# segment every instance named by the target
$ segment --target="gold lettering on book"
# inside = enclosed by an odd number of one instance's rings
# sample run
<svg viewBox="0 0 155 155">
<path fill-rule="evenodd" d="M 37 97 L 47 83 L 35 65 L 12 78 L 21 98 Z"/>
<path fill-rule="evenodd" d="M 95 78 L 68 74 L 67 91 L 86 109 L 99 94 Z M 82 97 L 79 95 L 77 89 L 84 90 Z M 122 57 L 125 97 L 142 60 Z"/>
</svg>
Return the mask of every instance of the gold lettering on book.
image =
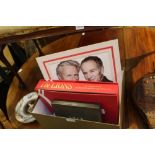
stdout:
<svg viewBox="0 0 155 155">
<path fill-rule="evenodd" d="M 50 84 L 48 83 L 43 83 L 39 86 L 42 88 L 49 88 L 50 86 Z"/>
<path fill-rule="evenodd" d="M 42 88 L 49 89 L 63 89 L 67 90 L 72 89 L 72 85 L 68 83 L 69 84 L 63 83 L 51 83 L 53 84 L 47 83 L 43 83 L 39 86 Z"/>
</svg>

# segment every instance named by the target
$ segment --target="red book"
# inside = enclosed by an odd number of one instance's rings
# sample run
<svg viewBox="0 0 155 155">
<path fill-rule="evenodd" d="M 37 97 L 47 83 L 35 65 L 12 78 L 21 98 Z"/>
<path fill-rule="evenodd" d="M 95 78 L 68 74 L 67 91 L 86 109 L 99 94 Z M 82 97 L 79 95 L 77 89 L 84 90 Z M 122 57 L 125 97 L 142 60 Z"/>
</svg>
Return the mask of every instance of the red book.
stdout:
<svg viewBox="0 0 155 155">
<path fill-rule="evenodd" d="M 40 80 L 37 85 L 35 89 L 38 93 L 39 94 L 41 99 L 47 104 L 48 103 L 52 104 L 52 100 L 56 100 L 73 101 L 89 103 L 99 104 L 101 108 L 102 114 L 102 118 L 103 122 L 107 123 L 118 124 L 119 116 L 119 109 L 118 92 L 119 92 L 117 83 L 108 83 L 86 82 L 80 81 L 76 82 L 66 81 L 50 81 Z M 49 108 L 51 107 L 48 104 Z"/>
</svg>

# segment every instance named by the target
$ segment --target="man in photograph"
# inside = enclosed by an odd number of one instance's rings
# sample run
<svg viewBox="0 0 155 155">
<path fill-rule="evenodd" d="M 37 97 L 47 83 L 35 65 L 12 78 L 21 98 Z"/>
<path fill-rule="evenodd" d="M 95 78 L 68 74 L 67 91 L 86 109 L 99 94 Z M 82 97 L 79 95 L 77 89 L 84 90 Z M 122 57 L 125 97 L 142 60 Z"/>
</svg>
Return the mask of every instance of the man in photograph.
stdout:
<svg viewBox="0 0 155 155">
<path fill-rule="evenodd" d="M 79 80 L 79 77 L 80 65 L 77 61 L 71 60 L 65 60 L 67 61 L 63 61 L 59 63 L 56 69 L 57 76 L 59 80 L 70 80 L 75 81 Z"/>
<path fill-rule="evenodd" d="M 99 82 L 113 82 L 110 80 L 105 76 L 104 76 L 103 72 L 104 74 L 104 68 L 102 60 L 99 57 L 95 56 L 90 56 L 86 57 L 86 58 L 82 60 L 81 65 L 81 69 L 84 76 L 86 80 L 90 81 Z"/>
</svg>

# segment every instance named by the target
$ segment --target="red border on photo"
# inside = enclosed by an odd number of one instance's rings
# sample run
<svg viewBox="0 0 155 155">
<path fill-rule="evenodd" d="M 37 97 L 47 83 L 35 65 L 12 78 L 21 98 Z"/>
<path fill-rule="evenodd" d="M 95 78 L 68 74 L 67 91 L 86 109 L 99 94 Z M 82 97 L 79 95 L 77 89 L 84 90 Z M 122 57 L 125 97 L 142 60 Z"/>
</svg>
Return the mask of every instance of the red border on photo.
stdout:
<svg viewBox="0 0 155 155">
<path fill-rule="evenodd" d="M 52 79 L 49 73 L 48 69 L 46 65 L 47 65 L 47 63 L 58 60 L 62 60 L 63 59 L 72 57 L 81 55 L 89 53 L 97 52 L 97 51 L 110 49 L 112 54 L 113 68 L 114 68 L 115 80 L 117 83 L 116 69 L 115 61 L 114 56 L 114 51 L 113 46 L 110 46 L 102 48 L 92 50 L 79 53 L 75 54 L 72 54 L 70 55 L 57 58 L 48 60 L 47 61 L 43 61 L 43 64 L 46 71 L 49 79 L 52 80 Z"/>
</svg>

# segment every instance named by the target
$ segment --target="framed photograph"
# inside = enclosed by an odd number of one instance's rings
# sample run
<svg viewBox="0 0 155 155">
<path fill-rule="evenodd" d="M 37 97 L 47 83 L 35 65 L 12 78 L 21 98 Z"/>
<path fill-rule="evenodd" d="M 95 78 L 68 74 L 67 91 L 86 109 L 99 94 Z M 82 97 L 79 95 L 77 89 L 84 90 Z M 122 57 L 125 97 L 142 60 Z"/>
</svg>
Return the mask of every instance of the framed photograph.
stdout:
<svg viewBox="0 0 155 155">
<path fill-rule="evenodd" d="M 116 40 L 114 40 L 103 42 L 82 47 L 56 53 L 36 58 L 38 64 L 45 80 L 70 80 L 75 81 L 73 80 L 85 81 L 106 82 L 116 82 L 121 83 L 122 79 L 121 65 L 120 58 L 118 42 L 117 38 Z"/>
</svg>

